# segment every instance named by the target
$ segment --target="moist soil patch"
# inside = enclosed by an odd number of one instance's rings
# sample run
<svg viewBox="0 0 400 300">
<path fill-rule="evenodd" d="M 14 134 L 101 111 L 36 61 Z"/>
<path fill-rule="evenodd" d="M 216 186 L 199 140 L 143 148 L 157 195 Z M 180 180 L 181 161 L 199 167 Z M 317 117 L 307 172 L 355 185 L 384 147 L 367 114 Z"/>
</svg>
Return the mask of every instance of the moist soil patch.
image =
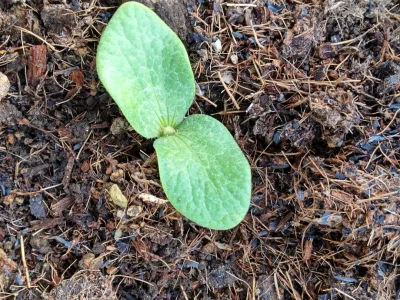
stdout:
<svg viewBox="0 0 400 300">
<path fill-rule="evenodd" d="M 96 49 L 100 35 L 121 1 L 111 0 L 5 0 L 0 3 L 0 296 L 5 299 L 294 299 L 398 299 L 400 295 L 399 265 L 400 237 L 400 143 L 400 8 L 394 1 L 262 1 L 230 0 L 140 1 L 155 10 L 180 37 L 187 47 L 198 86 L 195 100 L 189 112 L 211 115 L 223 122 L 235 138 L 252 166 L 253 192 L 248 214 L 240 225 L 230 231 L 214 231 L 199 227 L 181 216 L 168 202 L 161 187 L 152 141 L 143 139 L 131 128 L 99 81 L 96 72 Z M 128 202 L 128 209 L 122 210 L 113 200 Z M 120 197 L 115 200 L 109 190 Z"/>
</svg>

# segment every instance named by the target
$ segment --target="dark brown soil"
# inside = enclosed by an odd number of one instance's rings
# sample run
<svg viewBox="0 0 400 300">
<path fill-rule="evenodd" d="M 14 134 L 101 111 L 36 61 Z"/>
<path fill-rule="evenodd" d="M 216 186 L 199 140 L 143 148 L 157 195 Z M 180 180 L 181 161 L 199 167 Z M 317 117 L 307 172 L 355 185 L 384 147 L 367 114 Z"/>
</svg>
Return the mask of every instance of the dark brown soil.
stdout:
<svg viewBox="0 0 400 300">
<path fill-rule="evenodd" d="M 248 215 L 238 227 L 229 231 L 213 231 L 199 227 L 182 217 L 166 200 L 160 184 L 152 141 L 145 140 L 132 130 L 100 83 L 96 73 L 96 46 L 102 31 L 121 0 L 5 0 L 0 2 L 0 185 L 0 298 L 15 299 L 308 299 L 328 300 L 351 299 L 400 299 L 399 263 L 400 241 L 400 8 L 394 1 L 330 1 L 291 1 L 201 0 L 185 1 L 151 0 L 141 1 L 153 8 L 186 43 L 199 87 L 191 112 L 211 115 L 223 122 L 232 133 L 251 164 L 253 173 L 253 195 Z M 122 210 L 111 201 L 109 191 L 115 184 L 128 200 L 128 210 Z"/>
</svg>

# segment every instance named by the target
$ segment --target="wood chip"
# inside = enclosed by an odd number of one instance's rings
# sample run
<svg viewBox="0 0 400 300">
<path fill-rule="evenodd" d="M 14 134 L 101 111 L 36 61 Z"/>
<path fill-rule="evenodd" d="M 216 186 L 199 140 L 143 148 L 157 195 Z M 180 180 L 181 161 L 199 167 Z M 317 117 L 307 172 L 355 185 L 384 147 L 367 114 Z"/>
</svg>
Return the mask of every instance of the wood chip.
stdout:
<svg viewBox="0 0 400 300">
<path fill-rule="evenodd" d="M 75 160 L 73 156 L 71 155 L 68 160 L 67 166 L 65 167 L 63 181 L 62 179 L 62 183 L 64 186 L 64 190 L 68 188 L 69 184 L 71 178 L 70 178 L 74 164 Z"/>
<path fill-rule="evenodd" d="M 27 74 L 28 82 L 31 86 L 35 87 L 39 84 L 43 77 L 46 71 L 47 57 L 47 49 L 46 45 L 40 45 L 38 46 L 33 46 L 30 48 L 28 60 L 28 67 Z"/>
<path fill-rule="evenodd" d="M 168 203 L 170 201 L 162 199 L 161 199 L 157 197 L 150 194 L 143 193 L 138 196 L 143 202 L 147 202 L 154 203 L 159 205 Z"/>
<path fill-rule="evenodd" d="M 74 203 L 74 199 L 71 197 L 65 197 L 57 202 L 57 203 L 52 204 L 50 208 L 55 216 L 61 216 L 63 211 L 64 211 L 68 208 Z"/>
<path fill-rule="evenodd" d="M 21 174 L 26 178 L 32 178 L 32 177 L 41 173 L 43 173 L 44 170 L 50 167 L 50 164 L 46 164 L 48 163 L 44 164 L 30 168 L 22 169 L 20 174 Z"/>
<path fill-rule="evenodd" d="M 47 218 L 40 220 L 35 220 L 30 222 L 31 227 L 32 225 L 32 230 L 36 230 L 40 229 L 44 230 L 56 227 L 56 226 L 60 225 L 64 222 L 64 218 L 60 217 L 58 218 Z"/>
<path fill-rule="evenodd" d="M 71 72 L 70 76 L 71 80 L 75 83 L 78 88 L 82 88 L 84 84 L 84 75 L 81 69 L 77 69 L 72 72 Z"/>
<path fill-rule="evenodd" d="M 313 247 L 312 242 L 312 240 L 307 240 L 305 243 L 304 247 L 303 256 L 303 262 L 307 263 L 310 259 L 312 254 Z"/>
</svg>

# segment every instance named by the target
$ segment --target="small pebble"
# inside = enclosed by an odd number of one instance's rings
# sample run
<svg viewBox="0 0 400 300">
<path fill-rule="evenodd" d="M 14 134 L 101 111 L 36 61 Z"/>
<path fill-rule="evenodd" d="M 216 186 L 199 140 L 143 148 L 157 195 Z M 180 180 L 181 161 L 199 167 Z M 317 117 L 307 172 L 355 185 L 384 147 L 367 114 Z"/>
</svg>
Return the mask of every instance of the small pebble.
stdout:
<svg viewBox="0 0 400 300">
<path fill-rule="evenodd" d="M 122 237 L 123 233 L 121 229 L 117 229 L 114 234 L 114 237 L 115 241 L 120 241 L 118 240 Z"/>
<path fill-rule="evenodd" d="M 125 216 L 125 211 L 123 210 L 117 210 L 117 214 L 116 214 L 119 219 L 123 219 Z"/>
<path fill-rule="evenodd" d="M 233 77 L 232 72 L 228 71 L 223 71 L 222 73 L 221 71 L 221 76 L 223 80 L 226 84 L 230 84 L 233 80 Z"/>
<path fill-rule="evenodd" d="M 219 289 L 224 288 L 234 284 L 237 279 L 232 272 L 232 271 L 229 267 L 223 266 L 221 266 L 211 271 L 208 275 L 208 284 L 212 287 L 210 288 Z"/>
<path fill-rule="evenodd" d="M 97 258 L 95 256 L 93 253 L 86 253 L 82 258 L 80 262 L 79 260 L 78 266 L 83 270 L 88 269 L 93 270 L 100 269 L 103 264 L 103 257 L 101 256 Z"/>
<path fill-rule="evenodd" d="M 116 183 L 121 182 L 121 181 L 124 177 L 124 171 L 121 169 L 119 169 L 117 170 L 110 175 L 110 180 Z"/>
<path fill-rule="evenodd" d="M 32 236 L 30 240 L 30 244 L 35 251 L 36 249 L 39 253 L 44 254 L 50 253 L 52 249 L 49 243 L 49 240 L 41 236 L 35 235 L 37 236 Z"/>
<path fill-rule="evenodd" d="M 232 54 L 234 55 L 231 55 L 230 60 L 231 58 L 231 61 L 235 66 L 238 62 L 238 56 L 236 54 Z"/>
<path fill-rule="evenodd" d="M 15 138 L 14 134 L 8 134 L 7 136 L 7 140 L 8 144 L 13 145 L 15 142 Z"/>
<path fill-rule="evenodd" d="M 222 49 L 222 45 L 221 40 L 217 38 L 215 42 L 212 43 L 212 45 L 214 49 L 217 54 L 221 53 Z"/>
<path fill-rule="evenodd" d="M 110 189 L 109 191 L 110 199 L 114 204 L 122 208 L 126 208 L 128 204 L 128 200 L 127 199 L 123 194 L 117 184 L 113 184 Z"/>
<path fill-rule="evenodd" d="M 128 122 L 125 118 L 120 117 L 113 120 L 110 130 L 113 135 L 119 135 L 131 130 L 132 128 Z"/>
<path fill-rule="evenodd" d="M 41 195 L 38 195 L 31 198 L 30 199 L 30 211 L 33 216 L 37 218 L 42 218 L 46 217 L 46 212 L 43 199 Z"/>
<path fill-rule="evenodd" d="M 140 215 L 140 214 L 143 210 L 144 209 L 140 206 L 132 205 L 134 206 L 130 206 L 127 211 L 127 215 L 130 217 L 136 217 Z"/>
<path fill-rule="evenodd" d="M 105 250 L 106 250 L 104 245 L 100 243 L 96 242 L 93 246 L 93 249 L 92 250 L 94 254 L 98 255 L 105 252 Z"/>
<path fill-rule="evenodd" d="M 202 252 L 206 253 L 207 254 L 211 254 L 215 252 L 215 248 L 216 248 L 214 244 L 215 243 L 210 242 L 208 243 L 202 247 Z"/>
<path fill-rule="evenodd" d="M 7 76 L 1 72 L 0 73 L 0 100 L 4 98 L 7 94 L 10 88 L 11 87 L 10 82 Z"/>
</svg>

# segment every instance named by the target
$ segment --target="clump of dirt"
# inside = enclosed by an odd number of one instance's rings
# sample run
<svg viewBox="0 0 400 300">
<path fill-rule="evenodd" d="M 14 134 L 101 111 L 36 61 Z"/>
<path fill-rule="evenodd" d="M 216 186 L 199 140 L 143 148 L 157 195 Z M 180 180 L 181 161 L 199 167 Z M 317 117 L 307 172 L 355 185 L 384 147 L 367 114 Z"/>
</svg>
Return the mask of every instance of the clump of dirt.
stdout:
<svg viewBox="0 0 400 300">
<path fill-rule="evenodd" d="M 33 236 L 30 240 L 30 244 L 35 252 L 36 251 L 37 251 L 42 254 L 46 254 L 50 252 L 52 250 L 48 239 L 41 237 L 43 236 L 37 235 L 35 236 Z"/>
<path fill-rule="evenodd" d="M 284 291 L 276 285 L 272 276 L 269 276 L 263 275 L 258 278 L 257 283 L 257 288 L 256 293 L 259 298 L 260 299 L 283 300 L 284 298 Z"/>
<path fill-rule="evenodd" d="M 321 16 L 319 10 L 308 10 L 304 7 L 294 16 L 295 24 L 291 30 L 287 31 L 285 39 L 283 40 L 282 55 L 287 58 L 298 59 L 304 62 L 312 53 L 313 48 L 316 44 L 325 41 L 325 28 L 321 22 Z"/>
<path fill-rule="evenodd" d="M 40 30 L 40 22 L 38 18 L 36 13 L 32 10 L 25 6 L 19 5 L 14 5 L 6 11 L 0 8 L 0 32 L 8 37 L 9 42 L 16 44 L 19 44 L 21 40 L 21 28 L 27 30 L 32 33 L 39 36 L 41 35 Z M 32 36 L 28 34 L 25 38 L 25 41 L 34 43 L 37 40 Z"/>
<path fill-rule="evenodd" d="M 216 269 L 211 271 L 208 275 L 208 283 L 212 289 L 220 289 L 232 285 L 236 282 L 237 278 L 232 274 L 232 269 L 231 271 L 229 267 L 224 266 L 220 266 Z"/>
<path fill-rule="evenodd" d="M 377 96 L 387 95 L 396 91 L 400 89 L 400 66 L 392 61 L 386 61 L 374 70 L 374 75 L 382 81 L 377 88 Z"/>
<path fill-rule="evenodd" d="M 118 299 L 112 285 L 112 279 L 108 277 L 103 276 L 100 272 L 92 271 L 94 272 L 84 272 L 78 273 L 71 278 L 66 280 L 61 281 L 50 293 L 48 299 L 52 300 L 63 299 L 79 300 L 82 299 L 94 299 L 105 300 Z"/>
<path fill-rule="evenodd" d="M 191 26 L 189 22 L 187 21 L 189 13 L 193 11 L 195 7 L 195 0 L 139 0 L 137 1 L 153 9 L 166 23 L 181 39 L 182 41 L 187 42 L 190 38 Z"/>
<path fill-rule="evenodd" d="M 311 116 L 314 120 L 321 124 L 323 129 L 322 138 L 327 141 L 329 147 L 338 147 L 342 146 L 346 134 L 351 133 L 354 127 L 361 122 L 361 117 L 358 112 L 357 108 L 351 93 L 340 89 L 330 90 L 326 92 L 320 92 L 314 93 L 310 96 Z"/>
<path fill-rule="evenodd" d="M 16 262 L 9 258 L 2 248 L 0 248 L 0 273 L 9 273 L 15 271 L 17 268 L 18 267 Z"/>
<path fill-rule="evenodd" d="M 45 4 L 40 13 L 42 22 L 43 22 L 46 29 L 46 32 L 55 44 L 68 46 L 74 48 L 82 47 L 86 44 L 82 27 L 92 24 L 92 20 L 90 16 L 78 19 L 76 13 L 78 9 L 71 9 L 71 5 L 61 4 Z"/>
<path fill-rule="evenodd" d="M 0 293 L 6 293 L 12 283 L 14 279 L 15 273 L 18 269 L 18 264 L 8 256 L 6 252 L 1 248 L 0 249 Z"/>
<path fill-rule="evenodd" d="M 365 32 L 366 28 L 370 26 L 370 22 L 365 20 L 366 15 L 370 8 L 367 1 L 362 1 L 346 0 L 337 2 L 330 0 L 324 0 L 324 12 L 327 22 L 326 26 L 330 36 L 330 40 L 333 42 L 338 42 L 358 37 Z"/>
<path fill-rule="evenodd" d="M 22 116 L 21 112 L 13 105 L 9 103 L 3 102 L 4 103 L 0 103 L 0 125 L 7 126 L 13 126 L 17 124 L 19 120 Z"/>
<path fill-rule="evenodd" d="M 267 142 L 271 141 L 274 134 L 274 126 L 276 118 L 276 112 L 273 103 L 277 100 L 275 96 L 270 95 L 270 96 L 263 95 L 256 98 L 249 106 L 246 111 L 248 113 L 249 117 L 256 120 L 255 124 L 253 128 L 253 133 L 256 135 L 264 136 Z"/>
<path fill-rule="evenodd" d="M 284 144 L 285 141 L 289 142 L 291 147 L 296 148 L 306 147 L 311 145 L 316 135 L 315 123 L 308 119 L 307 121 L 300 122 L 300 120 L 294 119 L 286 124 L 283 128 L 279 134 L 279 138 L 281 139 Z"/>
</svg>

